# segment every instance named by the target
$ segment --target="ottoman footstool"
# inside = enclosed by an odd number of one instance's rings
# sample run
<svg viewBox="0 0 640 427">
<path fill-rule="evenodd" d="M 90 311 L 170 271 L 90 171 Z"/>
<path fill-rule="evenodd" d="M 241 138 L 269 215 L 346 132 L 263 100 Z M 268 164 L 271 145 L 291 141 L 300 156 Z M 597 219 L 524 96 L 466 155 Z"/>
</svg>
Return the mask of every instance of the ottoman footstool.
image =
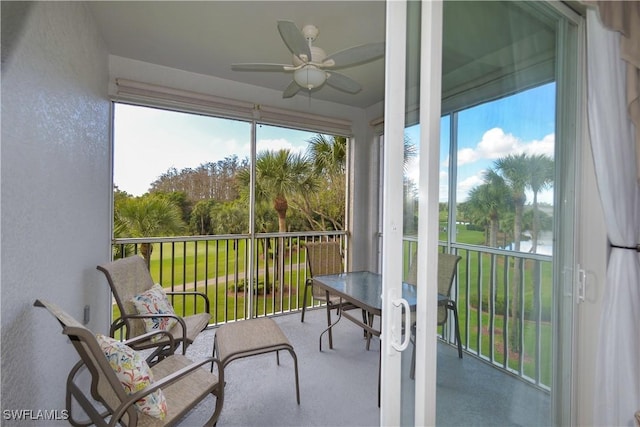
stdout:
<svg viewBox="0 0 640 427">
<path fill-rule="evenodd" d="M 276 352 L 277 363 L 279 364 L 279 350 L 288 350 L 294 360 L 296 395 L 297 401 L 300 405 L 299 383 L 297 357 L 292 345 L 274 320 L 270 318 L 262 318 L 250 319 L 222 325 L 215 331 L 213 350 L 213 356 L 218 358 L 223 368 L 234 360 L 238 359 L 272 352 Z"/>
</svg>

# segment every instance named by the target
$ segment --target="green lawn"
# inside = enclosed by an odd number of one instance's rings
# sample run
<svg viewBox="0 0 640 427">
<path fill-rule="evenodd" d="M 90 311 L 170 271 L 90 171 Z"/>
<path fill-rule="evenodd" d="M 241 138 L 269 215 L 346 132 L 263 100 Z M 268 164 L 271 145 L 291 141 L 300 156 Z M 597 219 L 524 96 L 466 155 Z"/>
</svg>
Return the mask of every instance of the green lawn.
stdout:
<svg viewBox="0 0 640 427">
<path fill-rule="evenodd" d="M 505 362 L 504 351 L 504 316 L 498 314 L 494 318 L 494 334 L 493 338 L 487 332 L 490 325 L 490 314 L 482 311 L 481 319 L 478 319 L 478 309 L 470 308 L 467 328 L 466 318 L 467 310 L 466 306 L 459 301 L 458 306 L 461 338 L 464 345 L 468 343 L 468 350 L 489 358 L 493 356 L 494 361 L 503 366 Z M 536 371 L 538 364 L 536 360 L 536 339 L 538 332 L 535 321 L 524 321 L 524 350 L 522 354 L 522 373 L 532 378 L 536 378 Z M 540 368 L 539 378 L 541 383 L 551 386 L 551 324 L 547 322 L 540 322 L 540 350 L 541 358 L 539 362 Z M 508 366 L 516 371 L 520 371 L 520 355 L 511 351 Z M 479 321 L 483 323 L 479 328 Z M 479 331 L 481 339 L 478 341 Z M 494 342 L 491 346 L 491 338 Z"/>
<path fill-rule="evenodd" d="M 245 264 L 246 240 L 217 240 L 215 241 L 203 241 L 184 243 L 171 243 L 155 244 L 150 263 L 150 270 L 154 279 L 165 287 L 169 287 L 173 284 L 193 283 L 197 281 L 233 273 L 236 268 L 243 272 Z M 174 266 L 183 266 L 178 269 Z"/>
<path fill-rule="evenodd" d="M 153 280 L 169 290 L 173 284 L 176 290 L 182 290 L 183 284 L 191 291 L 197 283 L 197 290 L 207 295 L 210 303 L 211 321 L 217 323 L 244 318 L 248 303 L 248 297 L 243 285 L 236 287 L 234 279 L 237 271 L 240 284 L 244 285 L 246 241 L 227 241 L 191 242 L 186 245 L 182 243 L 164 243 L 162 247 L 155 245 L 150 262 L 150 270 Z M 282 297 L 280 291 L 265 293 L 264 287 L 260 286 L 256 296 L 255 307 L 259 315 L 301 308 L 302 304 L 305 277 L 298 277 L 298 271 L 285 271 L 284 279 L 285 289 Z M 204 298 L 174 296 L 171 301 L 177 314 L 182 315 L 204 311 Z M 286 266 L 306 265 L 305 251 L 293 251 L 285 260 Z M 120 314 L 118 307 L 113 305 L 113 319 L 117 319 Z M 259 259 L 259 268 L 264 270 L 265 260 Z M 270 273 L 273 274 L 273 260 L 270 264 Z M 310 294 L 307 299 L 309 304 L 311 299 Z M 236 267 L 236 251 L 238 262 Z M 260 284 L 264 283 L 261 277 Z M 164 259 L 160 259 L 161 253 Z"/>
</svg>

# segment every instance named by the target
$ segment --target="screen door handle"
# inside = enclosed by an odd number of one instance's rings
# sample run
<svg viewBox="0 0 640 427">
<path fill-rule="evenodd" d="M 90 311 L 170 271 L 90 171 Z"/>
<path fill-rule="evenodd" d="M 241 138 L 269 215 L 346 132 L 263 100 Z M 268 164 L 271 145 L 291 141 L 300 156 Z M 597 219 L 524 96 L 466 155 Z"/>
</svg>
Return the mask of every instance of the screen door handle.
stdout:
<svg viewBox="0 0 640 427">
<path fill-rule="evenodd" d="M 409 345 L 410 341 L 410 334 L 406 333 L 405 332 L 404 337 L 399 343 L 398 341 L 396 331 L 396 327 L 395 324 L 392 328 L 392 340 L 391 344 L 394 349 L 399 352 L 406 350 Z M 407 300 L 403 298 L 397 298 L 392 301 L 392 304 L 396 307 L 404 306 L 404 314 L 405 318 L 404 321 L 405 328 L 409 327 L 411 318 L 410 317 L 410 308 L 409 304 Z M 400 333 L 399 336 L 403 336 Z"/>
</svg>

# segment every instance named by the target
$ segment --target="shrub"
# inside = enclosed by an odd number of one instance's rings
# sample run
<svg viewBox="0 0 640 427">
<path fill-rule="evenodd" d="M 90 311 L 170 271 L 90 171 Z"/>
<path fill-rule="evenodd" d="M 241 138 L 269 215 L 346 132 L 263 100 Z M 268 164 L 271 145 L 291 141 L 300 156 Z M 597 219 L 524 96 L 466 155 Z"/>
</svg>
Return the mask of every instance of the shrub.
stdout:
<svg viewBox="0 0 640 427">
<path fill-rule="evenodd" d="M 233 284 L 228 285 L 228 290 L 231 291 L 244 292 L 247 280 L 241 278 L 236 284 L 232 283 Z M 258 295 L 264 293 L 265 284 L 263 279 L 258 280 L 254 278 L 254 284 L 253 289 L 254 295 Z M 267 286 L 266 293 L 269 294 L 273 291 L 274 285 L 270 283 Z"/>
</svg>

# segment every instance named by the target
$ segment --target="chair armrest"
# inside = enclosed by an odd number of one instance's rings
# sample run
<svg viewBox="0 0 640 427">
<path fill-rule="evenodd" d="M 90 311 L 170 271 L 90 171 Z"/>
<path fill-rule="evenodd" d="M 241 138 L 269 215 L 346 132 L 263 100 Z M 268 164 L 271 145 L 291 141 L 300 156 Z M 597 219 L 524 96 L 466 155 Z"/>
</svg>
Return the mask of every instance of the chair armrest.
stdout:
<svg viewBox="0 0 640 427">
<path fill-rule="evenodd" d="M 207 295 L 203 293 L 194 291 L 166 291 L 166 295 L 182 295 L 186 296 L 190 295 L 199 296 L 203 298 L 205 302 L 205 311 L 206 313 L 210 313 L 210 304 L 209 299 Z"/>
<path fill-rule="evenodd" d="M 121 317 L 120 317 L 115 320 L 115 322 L 114 320 L 110 326 L 109 335 L 112 337 L 114 337 L 117 330 L 121 329 L 126 326 L 126 322 L 125 318 Z M 129 331 L 127 328 L 127 339 L 128 337 Z"/>
<path fill-rule="evenodd" d="M 178 318 L 178 315 L 164 314 L 123 314 L 113 322 L 110 327 L 110 336 L 114 338 L 115 331 L 124 327 L 127 326 L 127 319 L 139 319 L 159 317 L 173 317 Z M 129 336 L 130 332 L 127 328 L 126 339 L 130 339 Z"/>
<path fill-rule="evenodd" d="M 185 337 L 187 336 L 187 329 L 186 324 L 183 318 L 175 314 L 134 314 L 128 315 L 124 314 L 126 315 L 121 315 L 121 317 L 112 323 L 110 333 L 114 332 L 114 326 L 118 325 L 118 329 L 126 324 L 126 319 L 141 319 L 148 318 L 167 317 L 175 318 L 180 325 L 182 329 L 182 336 Z M 132 340 L 137 339 L 146 335 L 150 334 L 152 335 L 160 331 L 154 331 L 139 335 L 139 337 L 129 338 L 129 330 L 127 330 L 127 340 Z M 173 340 L 173 335 L 166 333 L 171 336 L 171 340 Z M 123 323 L 119 326 L 118 322 Z M 147 340 L 149 337 L 147 335 Z"/>
<path fill-rule="evenodd" d="M 173 350 L 175 347 L 175 341 L 173 335 L 167 331 L 163 330 L 156 330 L 158 331 L 153 331 L 145 333 L 133 338 L 123 341 L 123 344 L 130 346 L 134 345 L 140 342 L 143 342 L 149 340 L 154 336 L 159 335 L 166 335 L 169 340 L 169 344 L 171 349 L 169 354 L 173 354 Z M 167 346 L 167 343 L 158 343 L 160 344 L 156 347 Z"/>
<path fill-rule="evenodd" d="M 218 384 L 224 384 L 224 374 L 221 362 L 216 358 L 212 357 L 208 357 L 204 359 L 193 363 L 169 375 L 154 383 L 149 392 L 148 393 L 146 388 L 138 393 L 145 393 L 136 399 L 136 400 L 154 391 L 159 388 L 168 386 L 173 383 L 204 365 L 213 363 L 217 366 L 218 376 Z"/>
<path fill-rule="evenodd" d="M 179 380 L 183 377 L 192 373 L 205 364 L 214 363 L 217 365 L 218 377 L 218 384 L 222 394 L 224 391 L 224 374 L 222 366 L 220 362 L 217 358 L 209 357 L 205 359 L 191 364 L 167 376 L 138 392 L 129 396 L 114 412 L 110 425 L 117 425 L 119 421 L 129 407 L 142 398 L 159 389 L 167 386 Z M 217 396 L 217 398 L 222 398 L 222 396 Z"/>
</svg>

